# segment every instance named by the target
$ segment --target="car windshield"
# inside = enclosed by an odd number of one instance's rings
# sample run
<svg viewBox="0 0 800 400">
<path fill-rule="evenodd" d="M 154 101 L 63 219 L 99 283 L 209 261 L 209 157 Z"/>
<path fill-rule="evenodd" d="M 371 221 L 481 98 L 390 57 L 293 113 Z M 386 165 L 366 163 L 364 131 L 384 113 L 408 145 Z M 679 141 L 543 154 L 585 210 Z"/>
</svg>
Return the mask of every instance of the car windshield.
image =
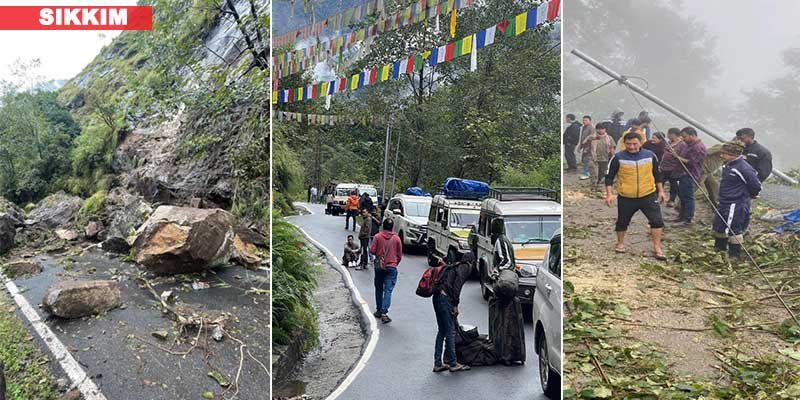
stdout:
<svg viewBox="0 0 800 400">
<path fill-rule="evenodd" d="M 506 235 L 513 244 L 548 243 L 554 234 L 558 232 L 560 227 L 560 216 L 508 216 L 504 218 Z"/>
<path fill-rule="evenodd" d="M 450 214 L 450 227 L 457 228 L 465 228 L 469 225 L 476 225 L 479 217 L 479 212 L 469 212 L 454 210 L 452 210 Z"/>
<path fill-rule="evenodd" d="M 420 202 L 406 202 L 405 208 L 405 212 L 407 216 L 418 217 L 427 217 L 429 213 L 431 205 L 430 203 Z"/>
<path fill-rule="evenodd" d="M 336 190 L 336 196 L 341 196 L 346 197 L 348 196 L 352 193 L 353 189 L 351 188 L 341 188 Z"/>
<path fill-rule="evenodd" d="M 359 194 L 360 195 L 366 193 L 371 197 L 377 197 L 377 190 L 374 188 L 361 188 Z"/>
</svg>

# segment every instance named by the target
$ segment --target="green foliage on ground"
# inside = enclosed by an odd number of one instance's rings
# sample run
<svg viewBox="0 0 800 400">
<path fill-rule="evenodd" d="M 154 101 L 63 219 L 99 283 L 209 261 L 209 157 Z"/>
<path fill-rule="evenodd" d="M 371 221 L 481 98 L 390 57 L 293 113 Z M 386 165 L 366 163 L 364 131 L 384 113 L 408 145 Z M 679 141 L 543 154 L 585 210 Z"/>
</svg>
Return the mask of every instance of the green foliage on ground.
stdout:
<svg viewBox="0 0 800 400">
<path fill-rule="evenodd" d="M 297 336 L 306 338 L 303 350 L 306 351 L 316 345 L 318 340 L 317 314 L 313 304 L 313 291 L 317 285 L 318 268 L 312 263 L 312 255 L 307 249 L 300 233 L 290 224 L 281 218 L 279 212 L 275 209 L 272 228 L 273 248 L 273 292 L 272 313 L 273 317 L 273 344 L 284 345 L 292 344 Z"/>
<path fill-rule="evenodd" d="M 59 398 L 54 386 L 53 378 L 48 368 L 49 362 L 48 358 L 37 350 L 22 322 L 17 317 L 4 296 L 0 300 L 0 356 L 5 367 L 6 393 L 6 400 L 28 400 L 32 399 L 47 400 L 54 400 Z"/>
<path fill-rule="evenodd" d="M 84 226 L 92 219 L 98 216 L 104 209 L 106 202 L 106 193 L 103 191 L 99 191 L 84 201 L 82 206 L 79 211 L 77 217 L 78 226 Z"/>
</svg>

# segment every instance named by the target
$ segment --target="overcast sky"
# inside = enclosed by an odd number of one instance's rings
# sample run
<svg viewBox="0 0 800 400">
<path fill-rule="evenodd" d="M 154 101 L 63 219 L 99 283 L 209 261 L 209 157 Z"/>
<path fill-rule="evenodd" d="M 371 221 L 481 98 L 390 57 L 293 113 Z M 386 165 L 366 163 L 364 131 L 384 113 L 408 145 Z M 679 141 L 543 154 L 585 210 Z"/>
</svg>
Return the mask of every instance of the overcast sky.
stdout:
<svg viewBox="0 0 800 400">
<path fill-rule="evenodd" d="M 684 0 L 684 12 L 693 16 L 707 28 L 716 38 L 716 50 L 721 69 L 718 91 L 725 97 L 735 101 L 741 99 L 740 90 L 755 87 L 781 75 L 786 71 L 782 63 L 781 52 L 790 47 L 800 47 L 800 30 L 797 25 L 800 18 L 800 1 L 790 0 Z M 659 25 L 654 23 L 655 29 Z"/>
<path fill-rule="evenodd" d="M 0 31 L 0 80 L 7 80 L 16 81 L 10 71 L 9 66 L 19 59 L 26 61 L 36 58 L 41 59 L 41 67 L 38 74 L 43 76 L 44 80 L 61 79 L 68 79 L 78 74 L 99 52 L 102 47 L 118 35 L 121 31 Z M 136 0 L 49 0 L 45 2 L 38 0 L 0 0 L 0 6 L 41 5 L 102 5 L 106 6 L 121 5 L 136 5 Z"/>
</svg>

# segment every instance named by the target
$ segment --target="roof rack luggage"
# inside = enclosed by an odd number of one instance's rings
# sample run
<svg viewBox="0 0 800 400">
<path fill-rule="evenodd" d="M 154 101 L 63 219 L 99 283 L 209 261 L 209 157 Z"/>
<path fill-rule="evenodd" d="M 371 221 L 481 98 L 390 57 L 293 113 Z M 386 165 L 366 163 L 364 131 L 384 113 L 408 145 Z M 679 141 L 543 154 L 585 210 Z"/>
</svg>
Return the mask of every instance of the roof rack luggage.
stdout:
<svg viewBox="0 0 800 400">
<path fill-rule="evenodd" d="M 558 191 L 539 187 L 492 187 L 489 192 L 489 197 L 502 201 L 540 200 L 548 200 L 560 202 Z"/>
</svg>

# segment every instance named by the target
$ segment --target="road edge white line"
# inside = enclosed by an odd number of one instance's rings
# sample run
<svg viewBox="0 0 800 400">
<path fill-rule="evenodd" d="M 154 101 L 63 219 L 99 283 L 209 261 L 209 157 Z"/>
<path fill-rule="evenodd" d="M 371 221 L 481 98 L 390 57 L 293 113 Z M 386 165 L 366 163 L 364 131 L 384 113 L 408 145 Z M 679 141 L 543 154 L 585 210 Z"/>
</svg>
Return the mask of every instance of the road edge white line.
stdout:
<svg viewBox="0 0 800 400">
<path fill-rule="evenodd" d="M 5 286 L 22 313 L 58 362 L 73 384 L 82 394 L 85 400 L 107 400 L 98 387 L 86 373 L 63 344 L 43 321 L 27 300 L 22 295 L 16 284 L 1 273 L 0 276 L 5 283 Z"/>
<path fill-rule="evenodd" d="M 354 283 L 350 274 L 344 267 L 340 265 L 338 260 L 333 253 L 294 222 L 290 220 L 287 220 L 293 225 L 313 244 L 325 253 L 330 258 L 334 260 L 333 266 L 343 277 L 345 281 L 345 285 L 350 291 L 352 295 L 352 301 L 359 307 L 363 318 L 369 323 L 369 339 L 367 345 L 356 364 L 350 371 L 347 376 L 332 393 L 327 396 L 325 400 L 335 400 L 350 386 L 365 367 L 375 350 L 379 336 L 379 329 L 377 323 L 370 312 L 369 306 Z M 311 210 L 301 205 L 300 206 L 311 212 Z"/>
</svg>

